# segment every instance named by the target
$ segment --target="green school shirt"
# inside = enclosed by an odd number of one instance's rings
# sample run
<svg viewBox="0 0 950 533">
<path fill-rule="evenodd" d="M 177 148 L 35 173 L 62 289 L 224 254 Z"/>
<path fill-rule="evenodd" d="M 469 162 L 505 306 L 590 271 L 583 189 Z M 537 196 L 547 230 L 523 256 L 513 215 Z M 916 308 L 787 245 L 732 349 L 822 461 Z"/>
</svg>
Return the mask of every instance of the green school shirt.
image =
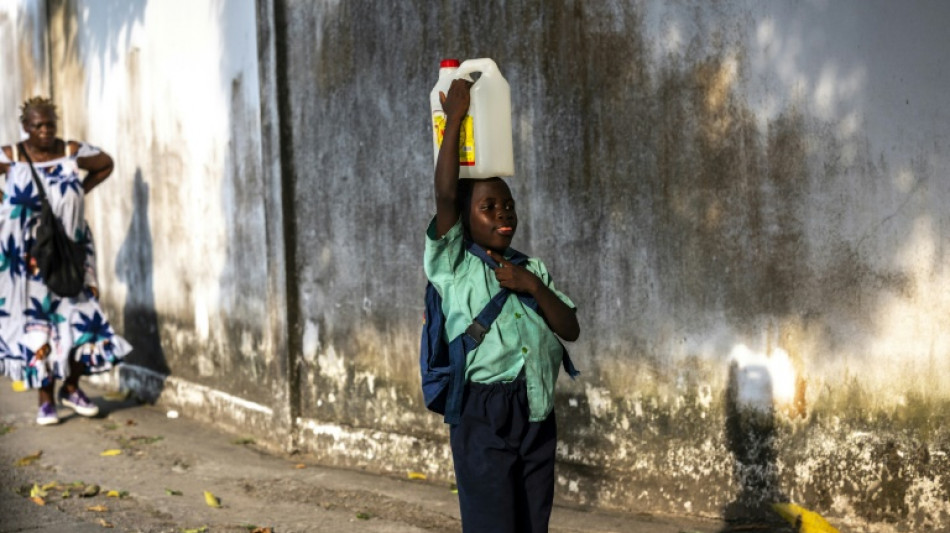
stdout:
<svg viewBox="0 0 950 533">
<path fill-rule="evenodd" d="M 521 302 L 513 293 L 508 298 L 500 314 L 492 325 L 481 344 L 467 355 L 465 372 L 466 380 L 479 383 L 508 382 L 514 380 L 524 367 L 530 412 L 529 421 L 544 421 L 553 409 L 555 384 L 561 365 L 563 349 L 555 335 L 540 316 Z M 464 332 L 487 303 L 501 288 L 492 270 L 480 259 L 465 250 L 461 223 L 457 222 L 442 238 L 436 238 L 434 218 L 427 230 L 424 265 L 426 276 L 442 297 L 442 306 L 446 321 L 446 342 Z M 568 306 L 575 307 L 570 299 L 556 289 L 543 262 L 531 257 L 525 267 L 540 278 L 544 284 Z"/>
</svg>

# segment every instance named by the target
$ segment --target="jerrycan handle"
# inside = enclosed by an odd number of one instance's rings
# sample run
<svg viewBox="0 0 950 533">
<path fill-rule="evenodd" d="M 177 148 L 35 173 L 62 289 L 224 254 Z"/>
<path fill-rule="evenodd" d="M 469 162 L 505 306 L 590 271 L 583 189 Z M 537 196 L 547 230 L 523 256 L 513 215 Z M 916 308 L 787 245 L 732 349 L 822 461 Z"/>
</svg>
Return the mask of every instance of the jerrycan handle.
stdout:
<svg viewBox="0 0 950 533">
<path fill-rule="evenodd" d="M 457 78 L 466 80 L 470 82 L 475 81 L 468 75 L 474 72 L 479 72 L 483 76 L 491 76 L 499 72 L 496 64 L 491 58 L 479 58 L 475 59 L 470 59 L 462 62 L 455 74 Z"/>
</svg>

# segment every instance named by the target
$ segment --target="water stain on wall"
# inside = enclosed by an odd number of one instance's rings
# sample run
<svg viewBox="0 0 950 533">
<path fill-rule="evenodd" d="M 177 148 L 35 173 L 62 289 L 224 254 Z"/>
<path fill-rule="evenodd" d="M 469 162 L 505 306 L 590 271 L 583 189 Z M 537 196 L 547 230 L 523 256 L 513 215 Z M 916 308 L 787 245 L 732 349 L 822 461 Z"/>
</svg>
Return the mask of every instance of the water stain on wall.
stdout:
<svg viewBox="0 0 950 533">
<path fill-rule="evenodd" d="M 431 213 L 425 96 L 434 81 L 439 57 L 493 57 L 512 86 L 517 174 L 511 182 L 524 221 L 518 246 L 544 258 L 560 286 L 578 302 L 585 334 L 573 348 L 586 372 L 580 383 L 564 383 L 558 401 L 562 432 L 560 481 L 565 499 L 629 509 L 718 512 L 750 486 L 736 471 L 743 456 L 756 456 L 728 428 L 726 354 L 736 339 L 768 337 L 770 346 L 787 350 L 800 377 L 794 414 L 777 413 L 768 441 L 771 488 L 760 498 L 788 494 L 848 516 L 883 517 L 858 504 L 869 463 L 825 413 L 829 402 L 845 401 L 834 376 L 814 375 L 823 359 L 847 344 L 851 354 L 863 348 L 854 328 L 870 333 L 869 311 L 890 297 L 913 299 L 915 286 L 908 273 L 888 266 L 867 243 L 878 238 L 871 226 L 862 242 L 836 225 L 875 203 L 873 195 L 851 203 L 843 195 L 852 179 L 886 182 L 886 172 L 868 149 L 851 157 L 833 125 L 811 116 L 802 102 L 790 101 L 764 123 L 746 99 L 749 63 L 737 29 L 712 27 L 696 10 L 697 35 L 679 52 L 657 57 L 644 25 L 649 4 L 621 2 L 551 4 L 494 2 L 403 3 L 385 16 L 357 1 L 314 8 L 287 3 L 288 89 L 293 121 L 298 223 L 297 245 L 301 320 L 320 325 L 320 349 L 303 373 L 304 416 L 362 427 L 375 424 L 405 433 L 416 432 L 414 346 L 391 332 L 419 328 L 409 317 L 419 309 L 422 230 Z M 849 488 L 821 493 L 823 466 L 805 467 L 795 439 L 806 439 L 813 456 L 828 461 L 831 442 L 854 452 L 836 474 L 848 478 Z M 894 464 L 887 473 L 888 494 L 904 494 L 932 477 L 915 477 Z M 874 506 L 904 518 L 922 510 L 879 500 Z M 874 395 L 858 380 L 863 409 L 876 410 Z M 889 230 L 912 222 L 912 211 L 888 219 Z M 874 447 L 873 458 L 901 457 L 884 447 Z M 846 409 L 836 421 L 858 431 Z M 877 198 L 894 197 L 885 186 Z"/>
</svg>

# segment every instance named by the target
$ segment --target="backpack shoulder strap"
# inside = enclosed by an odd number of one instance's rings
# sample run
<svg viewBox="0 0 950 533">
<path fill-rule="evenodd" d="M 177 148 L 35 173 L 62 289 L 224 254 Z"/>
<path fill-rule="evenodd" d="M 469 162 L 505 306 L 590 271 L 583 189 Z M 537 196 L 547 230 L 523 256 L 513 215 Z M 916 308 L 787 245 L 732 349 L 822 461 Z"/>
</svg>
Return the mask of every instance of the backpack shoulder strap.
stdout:
<svg viewBox="0 0 950 533">
<path fill-rule="evenodd" d="M 498 268 L 499 263 L 489 256 L 486 250 L 472 241 L 466 240 L 465 243 L 466 250 L 480 259 L 493 269 Z M 509 251 L 512 254 L 509 260 L 511 263 L 522 266 L 528 262 L 529 257 L 521 252 L 509 247 Z"/>
<path fill-rule="evenodd" d="M 505 301 L 507 294 L 499 302 L 492 300 L 480 314 L 465 333 L 479 335 L 478 342 L 479 344 L 493 321 L 498 316 Z M 481 259 L 493 269 L 499 266 L 497 262 L 489 256 L 482 247 L 470 241 L 466 241 L 467 250 Z M 562 363 L 565 372 L 573 379 L 580 374 L 573 363 L 565 346 L 561 343 L 563 352 Z M 525 306 L 540 314 L 540 310 L 537 301 L 529 295 L 521 293 L 515 293 Z M 514 249 L 508 249 L 511 253 L 510 262 L 523 267 L 530 258 L 521 252 Z M 483 323 L 487 327 L 480 327 Z M 510 292 L 506 289 L 501 292 Z"/>
</svg>

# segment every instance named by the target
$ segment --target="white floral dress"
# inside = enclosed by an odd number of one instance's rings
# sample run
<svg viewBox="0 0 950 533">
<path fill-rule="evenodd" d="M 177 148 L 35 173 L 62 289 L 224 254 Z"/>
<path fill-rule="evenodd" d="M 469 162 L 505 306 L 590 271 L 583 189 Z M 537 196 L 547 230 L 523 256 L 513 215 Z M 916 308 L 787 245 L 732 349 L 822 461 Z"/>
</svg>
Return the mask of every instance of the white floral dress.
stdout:
<svg viewBox="0 0 950 533">
<path fill-rule="evenodd" d="M 67 359 L 71 356 L 83 364 L 85 374 L 108 371 L 132 350 L 127 341 L 115 333 L 89 287 L 97 287 L 95 250 L 91 232 L 84 218 L 84 195 L 77 159 L 100 153 L 96 148 L 80 142 L 80 149 L 73 155 L 34 165 L 54 213 L 61 220 L 68 235 L 86 242 L 86 289 L 76 297 L 62 297 L 48 290 L 36 269 L 30 265 L 29 251 L 33 243 L 41 207 L 41 201 L 28 163 L 9 160 L 4 152 L 0 149 L 0 163 L 9 164 L 0 212 L 0 372 L 10 378 L 23 381 L 29 389 L 48 386 L 51 379 L 65 379 L 71 370 Z M 35 353 L 48 342 L 52 351 L 44 360 L 36 360 Z"/>
</svg>

